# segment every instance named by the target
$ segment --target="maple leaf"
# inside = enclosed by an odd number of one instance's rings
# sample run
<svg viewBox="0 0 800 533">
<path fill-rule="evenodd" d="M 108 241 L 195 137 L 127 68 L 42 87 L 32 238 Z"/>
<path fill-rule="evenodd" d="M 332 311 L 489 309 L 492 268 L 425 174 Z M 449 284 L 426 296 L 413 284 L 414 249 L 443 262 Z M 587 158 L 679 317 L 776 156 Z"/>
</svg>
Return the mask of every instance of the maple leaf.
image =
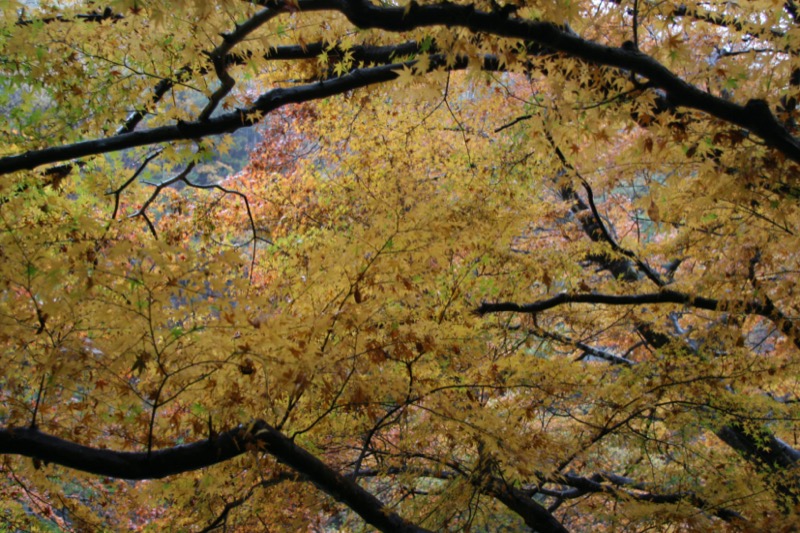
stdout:
<svg viewBox="0 0 800 533">
<path fill-rule="evenodd" d="M 0 452 L 8 475 L 0 478 L 4 519 L 16 529 L 70 528 L 256 531 L 269 528 L 403 531 L 529 529 L 539 531 L 797 529 L 797 368 L 800 362 L 798 253 L 800 140 L 796 138 L 798 18 L 794 2 L 698 2 L 652 5 L 586 1 L 537 3 L 243 2 L 123 2 L 101 11 L 77 1 L 2 5 L 0 83 L 0 341 L 4 356 L 0 387 Z"/>
</svg>

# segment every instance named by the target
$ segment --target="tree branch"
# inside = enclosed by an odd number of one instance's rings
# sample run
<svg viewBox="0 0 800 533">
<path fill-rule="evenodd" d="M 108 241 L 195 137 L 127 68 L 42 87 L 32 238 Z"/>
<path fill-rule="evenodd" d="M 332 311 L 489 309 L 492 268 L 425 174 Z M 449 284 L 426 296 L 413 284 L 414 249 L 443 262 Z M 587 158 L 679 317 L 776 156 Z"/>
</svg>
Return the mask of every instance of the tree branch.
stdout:
<svg viewBox="0 0 800 533">
<path fill-rule="evenodd" d="M 550 298 L 522 305 L 511 302 L 492 303 L 484 302 L 474 311 L 480 315 L 503 312 L 511 312 L 524 313 L 533 315 L 559 306 L 572 303 L 595 304 L 618 306 L 634 306 L 652 304 L 679 304 L 695 308 L 720 312 L 737 312 L 762 316 L 770 320 L 791 340 L 800 348 L 800 331 L 789 318 L 768 301 L 764 303 L 758 301 L 722 300 L 693 295 L 671 290 L 663 290 L 658 292 L 628 295 L 617 295 L 593 293 L 562 293 Z"/>
<path fill-rule="evenodd" d="M 90 13 L 80 14 L 74 15 L 74 20 L 60 15 L 56 16 L 45 17 L 34 19 L 25 19 L 24 10 L 20 12 L 16 25 L 21 26 L 28 26 L 37 23 L 48 24 L 56 22 L 66 23 L 75 21 L 90 22 L 100 22 L 108 20 L 116 21 L 124 18 L 123 14 L 114 13 L 111 7 L 106 7 L 103 12 L 94 11 Z"/>
<path fill-rule="evenodd" d="M 422 532 L 426 530 L 408 522 L 387 507 L 383 503 L 352 480 L 340 474 L 265 422 L 258 420 L 246 428 L 241 426 L 218 435 L 212 439 L 149 452 L 122 452 L 85 446 L 29 428 L 0 428 L 0 453 L 20 455 L 99 475 L 128 479 L 153 479 L 196 470 L 229 460 L 248 451 L 264 451 L 311 481 L 319 488 L 357 513 L 368 523 L 385 532 Z"/>
<path fill-rule="evenodd" d="M 542 533 L 567 533 L 567 529 L 545 508 L 521 490 L 510 485 L 492 475 L 487 475 L 473 480 L 473 484 L 489 495 L 495 498 L 521 517 L 532 530 Z"/>
<path fill-rule="evenodd" d="M 649 86 L 665 90 L 669 104 L 699 110 L 724 121 L 741 127 L 758 135 L 770 146 L 782 152 L 793 161 L 800 162 L 800 144 L 775 117 L 767 103 L 761 100 L 750 100 L 743 106 L 715 96 L 688 83 L 650 56 L 626 47 L 612 47 L 589 41 L 575 34 L 571 30 L 549 22 L 512 17 L 505 11 L 479 11 L 472 5 L 459 5 L 447 2 L 422 6 L 413 1 L 407 8 L 373 5 L 367 0 L 298 0 L 297 5 L 281 0 L 259 3 L 277 12 L 300 11 L 339 11 L 360 29 L 378 28 L 391 32 L 402 32 L 430 26 L 462 27 L 473 32 L 518 39 L 567 54 L 593 64 L 615 67 L 634 73 L 649 80 Z M 263 95 L 255 106 L 208 120 L 166 126 L 139 133 L 124 133 L 115 137 L 38 150 L 0 159 L 0 174 L 34 168 L 40 165 L 155 143 L 189 139 L 230 132 L 254 124 L 260 114 L 267 113 L 283 105 L 323 98 L 396 78 L 395 66 L 387 65 L 380 67 L 356 69 L 345 76 L 299 87 L 275 89 Z"/>
<path fill-rule="evenodd" d="M 654 293 L 627 295 L 615 295 L 592 293 L 561 293 L 553 297 L 528 304 L 522 305 L 510 302 L 489 303 L 484 301 L 475 311 L 481 315 L 502 312 L 516 312 L 530 314 L 534 314 L 566 304 L 573 303 L 616 305 L 637 305 L 674 303 L 714 311 L 732 308 L 740 309 L 745 312 L 760 314 L 761 304 L 753 303 L 738 306 L 732 302 L 726 304 L 714 299 L 690 295 L 670 290 L 665 290 Z"/>
<path fill-rule="evenodd" d="M 401 68 L 413 66 L 417 61 L 408 62 L 356 69 L 343 76 L 294 87 L 273 89 L 259 97 L 253 106 L 204 120 L 189 122 L 179 121 L 177 125 L 159 127 L 148 130 L 128 132 L 105 138 L 31 151 L 19 155 L 0 158 L 0 175 L 22 170 L 29 170 L 42 165 L 148 145 L 167 142 L 199 139 L 208 136 L 229 133 L 256 124 L 263 115 L 289 104 L 306 102 L 340 94 L 356 89 L 396 79 Z M 445 56 L 430 57 L 429 66 L 431 70 L 444 66 Z M 488 56 L 483 61 L 488 68 L 496 67 L 498 59 Z M 451 67 L 457 69 L 466 68 L 468 62 L 464 59 Z"/>
<path fill-rule="evenodd" d="M 757 134 L 770 146 L 780 151 L 796 162 L 800 162 L 800 143 L 780 124 L 763 100 L 750 100 L 745 107 L 710 94 L 683 80 L 655 59 L 641 52 L 623 47 L 612 47 L 586 40 L 568 29 L 550 22 L 530 20 L 509 16 L 502 12 L 486 12 L 477 10 L 474 5 L 461 5 L 445 2 L 423 6 L 413 2 L 407 7 L 389 7 L 372 5 L 368 0 L 299 0 L 300 9 L 305 11 L 332 10 L 340 11 L 356 26 L 362 29 L 377 28 L 389 31 L 408 31 L 417 28 L 435 26 L 462 27 L 476 33 L 484 33 L 500 37 L 516 38 L 542 45 L 594 64 L 621 68 L 648 79 L 650 84 L 667 92 L 669 100 L 675 105 L 702 111 L 719 119 L 739 126 Z"/>
<path fill-rule="evenodd" d="M 537 492 L 550 496 L 565 499 L 573 499 L 592 493 L 605 493 L 634 500 L 659 504 L 678 503 L 684 501 L 703 511 L 709 512 L 715 516 L 727 522 L 747 522 L 742 515 L 732 510 L 717 506 L 689 491 L 673 493 L 657 493 L 648 491 L 640 484 L 631 479 L 612 474 L 595 474 L 590 477 L 579 476 L 574 474 L 566 474 L 559 477 L 555 482 L 572 488 L 558 491 L 537 489 Z M 624 489 L 621 487 L 630 487 L 636 490 Z"/>
</svg>

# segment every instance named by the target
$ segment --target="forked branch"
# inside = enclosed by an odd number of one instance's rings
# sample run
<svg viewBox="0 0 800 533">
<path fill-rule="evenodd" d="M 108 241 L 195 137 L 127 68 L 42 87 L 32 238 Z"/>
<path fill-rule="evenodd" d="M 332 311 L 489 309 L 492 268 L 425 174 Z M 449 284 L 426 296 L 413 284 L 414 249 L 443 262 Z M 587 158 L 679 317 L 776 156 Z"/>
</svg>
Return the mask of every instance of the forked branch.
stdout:
<svg viewBox="0 0 800 533">
<path fill-rule="evenodd" d="M 208 467 L 226 461 L 250 451 L 264 451 L 299 474 L 314 482 L 316 486 L 357 513 L 368 523 L 385 532 L 423 532 L 428 531 L 408 522 L 351 479 L 340 474 L 264 421 L 255 421 L 247 427 L 238 427 L 218 435 L 212 439 L 150 452 L 122 452 L 85 446 L 30 428 L 0 428 L 0 454 L 21 455 L 94 474 L 126 479 L 154 479 Z"/>
</svg>

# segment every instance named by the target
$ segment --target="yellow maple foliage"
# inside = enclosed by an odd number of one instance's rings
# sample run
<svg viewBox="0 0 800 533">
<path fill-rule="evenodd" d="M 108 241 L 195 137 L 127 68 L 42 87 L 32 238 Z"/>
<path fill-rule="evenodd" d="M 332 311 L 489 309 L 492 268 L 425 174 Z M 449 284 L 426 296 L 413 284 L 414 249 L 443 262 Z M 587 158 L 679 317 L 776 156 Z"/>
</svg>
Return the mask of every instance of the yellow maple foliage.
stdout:
<svg viewBox="0 0 800 533">
<path fill-rule="evenodd" d="M 0 455 L 2 530 L 282 531 L 397 531 L 792 530 L 799 521 L 798 365 L 800 361 L 798 221 L 800 145 L 797 135 L 799 10 L 794 1 L 708 2 L 574 1 L 372 3 L 367 0 L 226 1 L 136 0 L 109 4 L 9 2 L 0 27 L 0 227 Z"/>
</svg>

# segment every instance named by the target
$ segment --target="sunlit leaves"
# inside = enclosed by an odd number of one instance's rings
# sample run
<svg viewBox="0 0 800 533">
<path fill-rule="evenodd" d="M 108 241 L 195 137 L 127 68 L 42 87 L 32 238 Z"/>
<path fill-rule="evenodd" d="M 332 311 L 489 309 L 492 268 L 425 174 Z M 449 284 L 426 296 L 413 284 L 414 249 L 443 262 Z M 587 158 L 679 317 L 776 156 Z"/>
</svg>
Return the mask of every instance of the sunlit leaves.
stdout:
<svg viewBox="0 0 800 533">
<path fill-rule="evenodd" d="M 481 2 L 476 9 L 555 23 L 563 39 L 576 35 L 633 57 L 624 69 L 485 31 L 471 33 L 457 24 L 399 32 L 357 29 L 341 13 L 302 10 L 302 2 L 281 3 L 246 39 L 227 42 L 262 7 L 243 2 L 117 2 L 109 12 L 84 13 L 75 6 L 11 13 L 2 29 L 0 156 L 136 131 L 213 121 L 220 113 L 239 113 L 235 127 L 259 123 L 255 149 L 233 136 L 166 142 L 66 161 L 70 167 L 5 175 L 0 190 L 0 343 L 3 353 L 0 420 L 5 427 L 35 427 L 88 446 L 144 452 L 214 438 L 229 429 L 270 423 L 336 470 L 351 476 L 411 519 L 433 529 L 522 527 L 491 492 L 493 479 L 548 507 L 570 528 L 718 528 L 728 506 L 763 530 L 785 511 L 790 477 L 721 438 L 723 428 L 737 428 L 764 453 L 774 435 L 794 446 L 797 414 L 797 166 L 763 138 L 720 113 L 701 112 L 634 68 L 643 53 L 673 70 L 672 85 L 691 84 L 721 109 L 763 98 L 790 135 L 796 130 L 795 22 L 790 3 L 672 4 L 556 1 L 504 6 Z M 68 478 L 61 468 L 9 459 L 3 465 L 5 499 L 32 501 L 55 501 L 59 489 L 69 496 L 69 518 L 52 522 L 77 529 L 200 529 L 228 518 L 231 530 L 264 529 L 263 516 L 281 516 L 285 529 L 362 527 L 304 480 L 254 445 L 244 456 L 209 469 L 159 482 L 134 484 Z M 391 83 L 265 112 L 252 106 L 273 88 L 321 87 L 378 64 L 388 65 Z M 563 293 L 584 297 L 537 313 L 475 315 L 482 302 L 528 303 Z M 665 291 L 688 295 L 677 303 L 611 306 L 599 299 Z M 592 491 L 570 483 L 569 475 L 588 476 Z M 232 158 L 249 151 L 252 158 L 241 173 Z M 695 298 L 716 299 L 718 307 L 695 306 Z M 23 521 L 26 510 L 7 504 L 8 512 Z M 421 6 L 407 2 L 406 18 Z M 51 503 L 33 511 L 48 517 Z"/>
</svg>

